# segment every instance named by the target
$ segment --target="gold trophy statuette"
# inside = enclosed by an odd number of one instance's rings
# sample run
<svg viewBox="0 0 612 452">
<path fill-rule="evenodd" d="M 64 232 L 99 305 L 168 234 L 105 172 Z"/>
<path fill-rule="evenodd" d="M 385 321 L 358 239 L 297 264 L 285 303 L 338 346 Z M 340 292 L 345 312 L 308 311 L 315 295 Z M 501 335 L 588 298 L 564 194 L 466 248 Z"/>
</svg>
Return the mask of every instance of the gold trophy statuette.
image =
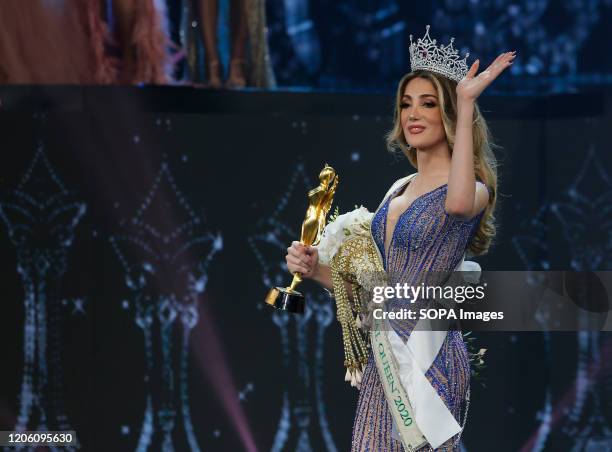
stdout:
<svg viewBox="0 0 612 452">
<path fill-rule="evenodd" d="M 311 245 L 316 246 L 319 242 L 326 223 L 326 217 L 331 207 L 339 179 L 334 169 L 326 164 L 319 174 L 320 185 L 308 192 L 309 205 L 302 225 L 300 242 L 307 246 Z M 270 289 L 264 302 L 278 309 L 300 314 L 304 312 L 305 304 L 304 295 L 294 289 L 302 280 L 301 274 L 296 272 L 290 285 L 285 288 L 277 287 Z"/>
</svg>

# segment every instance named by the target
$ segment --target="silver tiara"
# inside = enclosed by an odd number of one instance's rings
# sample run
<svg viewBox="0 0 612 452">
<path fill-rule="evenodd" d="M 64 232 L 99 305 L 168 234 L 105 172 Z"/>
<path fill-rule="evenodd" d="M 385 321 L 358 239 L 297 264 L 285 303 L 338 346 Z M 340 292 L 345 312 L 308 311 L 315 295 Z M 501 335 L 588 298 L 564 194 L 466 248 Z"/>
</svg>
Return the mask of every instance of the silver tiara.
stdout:
<svg viewBox="0 0 612 452">
<path fill-rule="evenodd" d="M 465 58 L 461 59 L 457 50 L 453 48 L 454 38 L 451 38 L 450 43 L 446 46 L 442 45 L 436 46 L 436 39 L 432 40 L 429 35 L 430 25 L 427 24 L 425 36 L 413 43 L 413 36 L 410 34 L 410 46 L 411 70 L 425 70 L 434 72 L 447 77 L 458 82 L 462 80 L 466 75 L 468 71 L 467 60 L 469 53 L 466 54 Z"/>
</svg>

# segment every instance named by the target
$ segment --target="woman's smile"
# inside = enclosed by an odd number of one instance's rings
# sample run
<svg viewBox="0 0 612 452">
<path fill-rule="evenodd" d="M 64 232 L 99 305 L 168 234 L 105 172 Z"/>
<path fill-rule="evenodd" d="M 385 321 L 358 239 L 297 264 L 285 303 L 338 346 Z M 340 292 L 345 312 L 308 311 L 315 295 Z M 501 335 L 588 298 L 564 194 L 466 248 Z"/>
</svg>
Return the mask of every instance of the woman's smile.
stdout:
<svg viewBox="0 0 612 452">
<path fill-rule="evenodd" d="M 408 126 L 408 132 L 413 135 L 422 133 L 425 129 L 425 126 L 418 124 L 415 124 Z"/>
</svg>

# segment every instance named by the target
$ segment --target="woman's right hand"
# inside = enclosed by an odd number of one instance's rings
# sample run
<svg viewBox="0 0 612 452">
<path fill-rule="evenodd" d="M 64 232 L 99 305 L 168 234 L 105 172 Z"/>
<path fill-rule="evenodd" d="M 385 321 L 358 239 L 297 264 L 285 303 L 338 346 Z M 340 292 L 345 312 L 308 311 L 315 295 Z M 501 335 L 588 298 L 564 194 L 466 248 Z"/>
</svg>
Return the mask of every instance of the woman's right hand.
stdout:
<svg viewBox="0 0 612 452">
<path fill-rule="evenodd" d="M 303 278 L 313 278 L 318 271 L 319 261 L 318 251 L 316 247 L 304 245 L 298 241 L 293 241 L 290 247 L 287 248 L 286 262 L 289 270 L 292 274 L 299 272 Z"/>
</svg>

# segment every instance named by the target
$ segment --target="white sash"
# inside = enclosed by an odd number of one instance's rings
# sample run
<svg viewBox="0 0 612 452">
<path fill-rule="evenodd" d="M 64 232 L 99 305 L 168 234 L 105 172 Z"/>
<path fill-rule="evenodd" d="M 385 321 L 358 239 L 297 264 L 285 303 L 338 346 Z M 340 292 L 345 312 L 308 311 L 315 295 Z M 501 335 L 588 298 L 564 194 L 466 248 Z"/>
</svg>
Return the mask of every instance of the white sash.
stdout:
<svg viewBox="0 0 612 452">
<path fill-rule="evenodd" d="M 387 330 L 388 340 L 396 362 L 399 379 L 410 401 L 413 411 L 415 420 L 418 427 L 431 446 L 435 449 L 461 431 L 461 427 L 438 394 L 427 378 L 426 373 L 433 363 L 447 336 L 447 331 L 431 331 L 429 319 L 421 319 L 417 323 L 406 344 L 388 324 Z M 464 260 L 465 255 L 456 270 L 480 273 L 481 269 L 478 263 Z"/>
<path fill-rule="evenodd" d="M 387 321 L 376 319 L 371 334 L 371 340 L 373 353 L 378 373 L 392 419 L 392 427 L 396 440 L 401 441 L 406 452 L 413 452 L 427 443 L 427 439 L 420 430 L 417 424 L 411 402 L 405 388 L 401 383 L 398 367 L 388 336 L 387 331 L 391 328 Z"/>
</svg>

